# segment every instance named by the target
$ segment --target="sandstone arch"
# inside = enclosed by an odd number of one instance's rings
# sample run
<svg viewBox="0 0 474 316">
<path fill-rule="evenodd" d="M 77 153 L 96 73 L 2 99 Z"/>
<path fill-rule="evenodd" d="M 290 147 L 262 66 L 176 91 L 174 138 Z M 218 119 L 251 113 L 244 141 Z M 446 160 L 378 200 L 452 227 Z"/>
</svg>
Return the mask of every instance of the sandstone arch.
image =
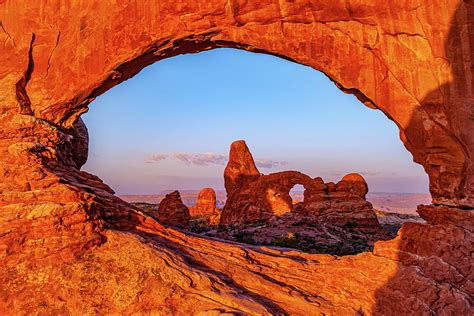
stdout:
<svg viewBox="0 0 474 316">
<path fill-rule="evenodd" d="M 3 75 L 9 73 L 10 88 L 4 98 L 8 107 L 25 112 L 64 128 L 70 127 L 91 100 L 120 82 L 129 78 L 152 62 L 179 54 L 221 47 L 234 47 L 277 55 L 314 68 L 324 72 L 343 90 L 354 94 L 368 106 L 379 108 L 400 127 L 402 139 L 417 161 L 423 165 L 430 177 L 431 190 L 435 203 L 472 206 L 471 164 L 470 157 L 472 137 L 454 132 L 453 127 L 459 125 L 467 130 L 471 125 L 455 115 L 458 106 L 463 112 L 471 110 L 467 100 L 472 97 L 472 86 L 448 85 L 455 75 L 451 68 L 460 69 L 459 56 L 469 57 L 467 44 L 455 39 L 458 48 L 444 45 L 450 30 L 449 26 L 458 6 L 458 1 L 450 1 L 442 7 L 448 14 L 439 15 L 440 9 L 435 6 L 423 5 L 410 7 L 378 0 L 370 4 L 360 2 L 347 5 L 341 1 L 314 2 L 310 1 L 288 2 L 267 1 L 258 3 L 238 0 L 229 2 L 214 1 L 203 4 L 178 5 L 174 3 L 147 1 L 139 5 L 117 6 L 104 3 L 82 6 L 75 2 L 68 7 L 56 3 L 15 6 L 10 2 L 3 3 L 2 25 L 4 29 L 5 47 Z M 45 12 L 44 19 L 17 21 L 14 11 L 25 16 L 32 16 L 39 10 Z M 462 5 L 456 18 L 459 26 L 469 17 Z M 45 13 L 59 10 L 61 19 Z M 470 69 L 461 72 L 466 81 L 470 76 Z M 82 16 L 71 14 L 75 11 L 85 12 Z M 403 18 L 394 12 L 407 12 Z M 93 19 L 86 13 L 95 11 Z M 396 60 L 403 55 L 403 62 Z"/>
<path fill-rule="evenodd" d="M 365 180 L 360 174 L 354 173 L 346 174 L 337 184 L 331 183 L 324 183 L 323 179 L 319 177 L 314 178 L 297 171 L 286 171 L 273 173 L 266 175 L 259 173 L 249 149 L 243 140 L 232 142 L 228 162 L 224 172 L 227 196 L 227 200 L 220 217 L 220 223 L 225 225 L 234 224 L 269 222 L 271 218 L 284 216 L 289 213 L 298 213 L 305 216 L 308 222 L 312 220 L 343 226 L 350 222 L 365 225 L 373 229 L 372 234 L 378 229 L 382 230 L 371 204 L 365 198 L 368 191 L 368 186 Z M 300 185 L 304 188 L 303 201 L 294 207 L 290 192 L 295 185 Z"/>
<path fill-rule="evenodd" d="M 305 195 L 305 199 L 307 199 L 307 194 L 315 192 L 319 193 L 323 190 L 324 182 L 315 181 L 310 177 L 300 172 L 294 171 L 285 171 L 259 176 L 251 182 L 244 184 L 227 193 L 227 201 L 221 215 L 221 223 L 228 224 L 242 222 L 263 220 L 275 215 L 279 216 L 291 211 L 293 209 L 290 191 L 294 185 L 301 184 L 306 188 Z"/>
<path fill-rule="evenodd" d="M 473 90 L 472 79 L 474 43 L 473 21 L 474 11 L 471 1 L 451 0 L 436 4 L 424 0 L 414 3 L 395 1 L 308 1 L 245 0 L 181 1 L 69 1 L 18 2 L 0 1 L 0 85 L 0 176 L 0 258 L 6 268 L 0 275 L 4 288 L 0 303 L 0 312 L 49 305 L 66 312 L 81 306 L 81 293 L 65 294 L 67 274 L 54 264 L 66 260 L 79 271 L 85 266 L 94 266 L 99 273 L 106 254 L 112 263 L 124 245 L 146 255 L 147 261 L 127 252 L 137 275 L 156 266 L 165 271 L 159 280 L 148 280 L 141 287 L 145 300 L 128 306 L 108 295 L 110 279 L 97 291 L 109 310 L 118 312 L 135 307 L 144 311 L 163 307 L 165 297 L 170 306 L 178 306 L 178 298 L 165 290 L 172 286 L 190 304 L 181 307 L 187 311 L 210 310 L 232 310 L 283 313 L 298 313 L 312 308 L 328 313 L 369 312 L 398 311 L 436 311 L 447 306 L 457 314 L 472 309 L 473 189 Z M 218 47 L 233 47 L 280 56 L 325 72 L 342 90 L 355 94 L 366 105 L 380 109 L 399 126 L 402 141 L 429 175 L 433 203 L 446 206 L 430 206 L 419 209 L 430 225 L 405 225 L 396 241 L 376 245 L 375 253 L 334 261 L 326 256 L 309 257 L 308 264 L 301 264 L 303 255 L 275 253 L 201 240 L 167 230 L 114 196 L 113 191 L 96 177 L 78 170 L 84 162 L 87 139 L 77 120 L 94 98 L 157 60 L 183 53 L 197 52 Z M 27 269 L 19 270 L 18 262 L 29 262 L 31 271 L 49 271 L 48 282 L 32 282 Z M 349 267 L 350 272 L 336 280 L 324 279 L 338 267 Z M 404 281 L 427 285 L 426 296 L 421 297 Z M 44 295 L 49 290 L 71 298 L 63 303 Z M 258 264 L 263 260 L 274 260 L 279 263 L 273 270 Z M 285 276 L 290 270 L 298 275 L 285 289 Z M 149 292 L 157 288 L 165 291 L 162 302 Z M 144 232 L 153 235 L 153 249 L 146 246 Z M 394 292 L 405 294 L 400 300 L 386 300 Z M 434 235 L 448 242 L 441 247 L 433 240 Z M 366 270 L 373 278 L 369 282 L 359 275 Z M 224 259 L 217 254 L 223 250 L 233 255 Z M 134 288 L 131 282 L 120 286 L 130 291 Z M 30 305 L 21 305 L 31 297 L 36 297 Z M 20 289 L 14 281 L 25 278 Z M 359 290 L 361 281 L 366 283 L 364 293 Z M 209 299 L 197 299 L 196 292 Z M 221 290 L 218 297 L 213 290 L 217 287 Z M 288 306 L 285 311 L 276 301 Z"/>
</svg>

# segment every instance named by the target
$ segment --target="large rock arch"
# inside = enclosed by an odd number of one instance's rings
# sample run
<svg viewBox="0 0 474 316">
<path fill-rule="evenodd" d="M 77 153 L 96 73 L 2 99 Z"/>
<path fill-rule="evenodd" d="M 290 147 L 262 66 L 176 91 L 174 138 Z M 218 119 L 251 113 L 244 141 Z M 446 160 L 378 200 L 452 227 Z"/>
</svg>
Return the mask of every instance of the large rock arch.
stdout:
<svg viewBox="0 0 474 316">
<path fill-rule="evenodd" d="M 179 1 L 42 1 L 20 3 L 8 0 L 0 2 L 1 37 L 0 72 L 0 125 L 0 258 L 10 270 L 21 262 L 31 262 L 34 267 L 53 269 L 55 262 L 67 260 L 79 268 L 86 253 L 91 253 L 98 263 L 104 250 L 117 256 L 111 245 L 128 245 L 157 258 L 174 253 L 173 267 L 185 274 L 188 279 L 171 274 L 180 285 L 180 295 L 191 297 L 195 288 L 206 289 L 208 297 L 217 298 L 209 284 L 218 284 L 222 289 L 216 303 L 202 302 L 183 307 L 190 311 L 228 306 L 221 310 L 251 310 L 273 312 L 298 312 L 310 307 L 328 312 L 383 311 L 392 303 L 399 310 L 437 310 L 446 306 L 460 312 L 472 307 L 472 209 L 474 205 L 473 172 L 473 102 L 472 58 L 474 54 L 473 9 L 472 2 L 452 0 L 436 5 L 429 1 L 410 2 L 392 1 L 308 1 L 247 0 Z M 354 282 L 339 283 L 325 279 L 318 290 L 293 280 L 294 294 L 288 294 L 282 284 L 286 270 L 252 273 L 251 260 L 283 260 L 288 267 L 292 258 L 242 249 L 234 245 L 219 246 L 232 253 L 248 252 L 240 261 L 230 265 L 238 274 L 231 274 L 226 259 L 217 255 L 215 243 L 168 231 L 114 196 L 112 190 L 95 177 L 78 170 L 86 158 L 87 136 L 79 118 L 94 98 L 156 61 L 184 53 L 197 52 L 218 47 L 233 47 L 280 56 L 325 72 L 343 91 L 355 94 L 364 104 L 381 110 L 399 126 L 401 139 L 416 161 L 423 165 L 430 178 L 430 189 L 435 206 L 419 209 L 430 225 L 406 225 L 393 243 L 381 243 L 375 252 L 331 263 L 336 267 L 352 266 Z M 47 292 L 49 282 L 25 283 L 21 292 L 7 274 L 2 274 L 4 289 L 0 310 L 21 309 L 22 293 Z M 418 294 L 400 280 L 409 280 L 427 285 L 432 294 L 410 301 Z M 366 285 L 369 295 L 353 289 L 362 281 L 357 272 L 380 272 Z M 38 293 L 36 304 L 43 300 L 67 310 L 82 306 L 79 301 L 60 303 Z M 141 241 L 143 230 L 164 242 L 149 250 Z M 320 265 L 311 265 L 313 276 L 301 274 L 302 279 L 311 280 L 328 272 Z M 108 298 L 106 288 L 102 288 L 103 299 L 113 311 L 124 311 L 119 303 Z M 164 300 L 155 299 L 141 305 L 143 310 L 157 308 Z M 434 233 L 449 243 L 442 249 L 432 240 Z M 396 292 L 405 293 L 401 300 L 389 301 L 385 299 Z M 444 273 L 442 282 L 429 265 L 437 266 Z M 178 304 L 173 293 L 167 293 L 168 304 Z M 188 243 L 214 259 L 210 261 L 191 248 Z M 245 282 L 246 277 L 260 282 L 257 288 Z M 320 255 L 307 260 L 323 262 L 330 259 Z M 12 274 L 27 279 L 28 272 L 17 270 Z M 276 294 L 269 293 L 264 287 L 280 287 Z M 154 285 L 146 283 L 141 293 L 148 293 Z M 63 289 L 60 280 L 56 279 L 54 289 Z M 129 231 L 128 235 L 117 234 L 117 229 Z M 232 283 L 225 282 L 224 276 L 232 275 Z M 367 260 L 377 261 L 375 268 L 368 265 Z M 196 285 L 196 277 L 207 280 Z M 188 257 L 201 263 L 193 266 Z M 276 279 L 262 278 L 273 273 Z M 285 302 L 286 310 L 275 301 Z M 384 264 L 390 272 L 381 272 Z M 161 259 L 149 259 L 156 264 Z"/>
</svg>

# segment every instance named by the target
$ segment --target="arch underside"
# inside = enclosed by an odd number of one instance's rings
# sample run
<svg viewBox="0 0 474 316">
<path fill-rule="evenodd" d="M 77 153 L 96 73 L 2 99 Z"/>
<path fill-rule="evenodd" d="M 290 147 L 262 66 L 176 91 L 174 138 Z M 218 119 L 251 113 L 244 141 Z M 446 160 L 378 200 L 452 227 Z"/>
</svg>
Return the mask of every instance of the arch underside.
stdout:
<svg viewBox="0 0 474 316">
<path fill-rule="evenodd" d="M 455 0 L 434 5 L 427 0 L 413 6 L 393 1 L 273 1 L 216 0 L 207 2 L 155 1 L 112 3 L 105 1 L 85 2 L 38 1 L 20 4 L 7 1 L 0 3 L 0 37 L 3 47 L 0 56 L 0 176 L 0 258 L 5 268 L 0 273 L 0 314 L 12 311 L 55 310 L 61 313 L 78 311 L 123 313 L 135 311 L 196 312 L 299 313 L 315 310 L 330 314 L 373 313 L 450 312 L 461 315 L 472 310 L 473 254 L 473 171 L 471 154 L 474 147 L 473 133 L 472 32 L 472 6 Z M 377 243 L 373 252 L 341 258 L 232 244 L 190 236 L 165 228 L 143 213 L 114 196 L 113 191 L 98 178 L 80 170 L 87 154 L 88 135 L 78 119 L 94 98 L 134 75 L 151 63 L 183 53 L 193 53 L 219 47 L 230 47 L 275 55 L 322 71 L 343 91 L 354 94 L 365 104 L 383 111 L 399 127 L 401 140 L 429 175 L 434 206 L 420 206 L 419 211 L 429 224 L 405 224 L 395 240 Z M 424 287 L 423 296 L 416 291 Z"/>
</svg>

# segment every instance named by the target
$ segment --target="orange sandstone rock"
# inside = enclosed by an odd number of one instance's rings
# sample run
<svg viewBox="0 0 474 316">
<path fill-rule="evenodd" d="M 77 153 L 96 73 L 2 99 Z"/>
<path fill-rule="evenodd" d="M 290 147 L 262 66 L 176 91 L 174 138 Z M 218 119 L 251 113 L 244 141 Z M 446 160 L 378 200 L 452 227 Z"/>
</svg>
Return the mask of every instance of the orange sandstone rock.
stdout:
<svg viewBox="0 0 474 316">
<path fill-rule="evenodd" d="M 249 178 L 233 185 L 231 193 L 228 197 L 220 218 L 220 224 L 238 224 L 252 222 L 267 221 L 273 216 L 281 216 L 287 213 L 296 212 L 317 219 L 322 222 L 326 222 L 336 225 L 343 226 L 349 223 L 374 230 L 382 230 L 371 204 L 364 199 L 369 189 L 365 180 L 360 174 L 352 173 L 345 176 L 334 186 L 326 185 L 320 177 L 313 179 L 308 176 L 296 171 L 286 171 L 265 175 L 260 175 L 253 179 Z M 231 144 L 231 152 L 236 150 L 236 144 L 243 147 L 245 155 L 235 155 L 230 159 L 224 175 L 228 177 L 229 166 L 242 165 L 248 165 L 255 166 L 251 153 L 243 141 L 238 141 Z M 289 191 L 297 184 L 303 185 L 305 189 L 303 202 L 294 207 Z M 234 167 L 232 175 L 236 179 L 245 177 L 247 169 L 242 169 L 243 175 L 238 174 L 240 169 Z M 258 170 L 254 167 L 256 175 Z"/>
<path fill-rule="evenodd" d="M 344 176 L 336 185 L 335 191 L 339 192 L 343 192 L 360 197 L 364 199 L 368 191 L 368 186 L 364 178 L 359 174 L 355 173 L 351 173 Z"/>
<path fill-rule="evenodd" d="M 260 173 L 257 168 L 250 152 L 244 140 L 240 140 L 232 143 L 229 155 L 229 160 L 226 166 L 224 173 L 225 187 L 229 198 L 235 190 L 252 182 L 260 177 Z"/>
<path fill-rule="evenodd" d="M 195 206 L 190 208 L 190 216 L 207 215 L 216 214 L 216 195 L 215 191 L 211 188 L 203 188 L 199 193 L 196 202 Z"/>
</svg>

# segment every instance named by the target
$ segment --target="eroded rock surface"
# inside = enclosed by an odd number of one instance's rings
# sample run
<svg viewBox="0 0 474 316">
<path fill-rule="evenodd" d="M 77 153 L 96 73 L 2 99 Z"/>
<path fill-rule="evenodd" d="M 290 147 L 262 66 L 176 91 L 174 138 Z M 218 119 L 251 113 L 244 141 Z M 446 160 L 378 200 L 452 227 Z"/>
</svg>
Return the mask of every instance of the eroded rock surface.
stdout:
<svg viewBox="0 0 474 316">
<path fill-rule="evenodd" d="M 320 1 L 135 1 L 121 2 L 99 1 L 7 1 L 0 1 L 0 262 L 0 314 L 54 314 L 203 313 L 306 314 L 310 312 L 330 314 L 471 314 L 473 306 L 473 253 L 474 162 L 472 62 L 474 8 L 469 1 Z M 132 76 L 153 62 L 180 54 L 197 52 L 218 47 L 232 47 L 281 56 L 324 72 L 343 90 L 354 94 L 366 105 L 382 110 L 400 129 L 401 139 L 416 161 L 422 164 L 430 178 L 430 189 L 435 205 L 419 208 L 428 224 L 404 224 L 395 240 L 376 243 L 374 252 L 340 258 L 324 255 L 311 255 L 283 249 L 250 247 L 185 235 L 162 226 L 152 218 L 114 196 L 109 187 L 96 177 L 78 170 L 87 155 L 82 129 L 77 119 L 97 96 Z"/>
<path fill-rule="evenodd" d="M 206 224 L 213 225 L 218 225 L 220 221 L 221 210 L 216 207 L 216 200 L 217 202 L 215 190 L 211 188 L 204 188 L 198 194 L 195 206 L 190 208 L 190 215 L 193 217 L 197 217 L 205 220 Z"/>
<path fill-rule="evenodd" d="M 188 207 L 182 202 L 180 194 L 177 190 L 166 195 L 159 205 L 157 212 L 156 217 L 161 224 L 179 227 L 187 227 L 189 224 L 190 216 L 190 212 Z"/>
</svg>

